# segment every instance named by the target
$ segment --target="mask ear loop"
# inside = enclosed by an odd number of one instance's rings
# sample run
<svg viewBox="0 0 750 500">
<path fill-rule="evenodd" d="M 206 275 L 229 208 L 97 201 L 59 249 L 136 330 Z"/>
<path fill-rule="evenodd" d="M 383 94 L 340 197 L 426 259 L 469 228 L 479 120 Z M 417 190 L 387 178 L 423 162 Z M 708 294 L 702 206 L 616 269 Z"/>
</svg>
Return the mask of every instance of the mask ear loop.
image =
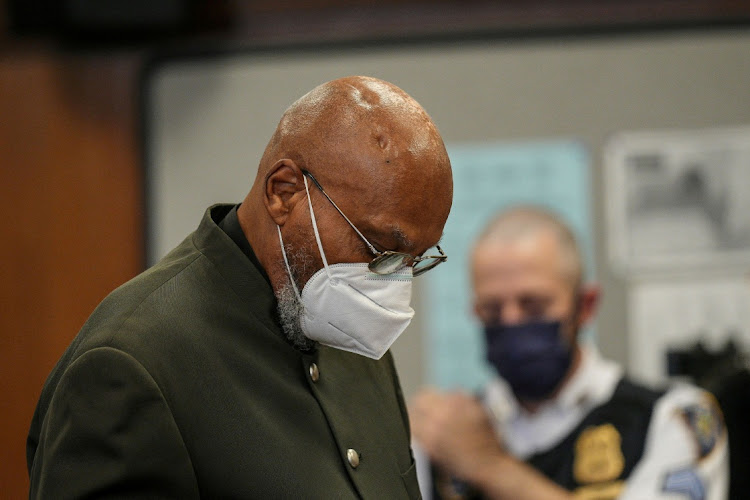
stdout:
<svg viewBox="0 0 750 500">
<path fill-rule="evenodd" d="M 331 275 L 325 254 L 323 249 L 321 240 L 319 234 L 318 228 L 311 201 L 307 179 L 307 177 L 303 174 L 303 179 L 307 195 L 307 197 L 311 218 L 314 232 L 316 240 L 322 260 L 324 267 L 329 278 L 332 284 L 336 284 L 336 281 Z"/>
</svg>

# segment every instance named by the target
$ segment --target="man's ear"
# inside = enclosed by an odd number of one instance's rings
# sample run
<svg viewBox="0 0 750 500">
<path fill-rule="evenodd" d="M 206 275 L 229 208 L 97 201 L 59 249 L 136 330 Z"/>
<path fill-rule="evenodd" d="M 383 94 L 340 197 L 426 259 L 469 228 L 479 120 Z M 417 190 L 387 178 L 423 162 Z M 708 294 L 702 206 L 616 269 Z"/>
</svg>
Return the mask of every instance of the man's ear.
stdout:
<svg viewBox="0 0 750 500">
<path fill-rule="evenodd" d="M 472 309 L 471 311 L 474 317 L 475 318 L 481 322 L 481 318 L 479 312 L 479 305 L 476 299 L 477 298 L 474 298 L 471 303 Z"/>
<path fill-rule="evenodd" d="M 596 312 L 601 295 L 601 288 L 597 285 L 584 285 L 579 294 L 579 301 L 578 328 L 582 327 L 592 319 Z"/>
<path fill-rule="evenodd" d="M 271 168 L 265 180 L 264 203 L 269 214 L 277 225 L 284 226 L 292 209 L 305 195 L 305 190 L 302 170 L 296 164 L 292 159 L 281 159 Z"/>
</svg>

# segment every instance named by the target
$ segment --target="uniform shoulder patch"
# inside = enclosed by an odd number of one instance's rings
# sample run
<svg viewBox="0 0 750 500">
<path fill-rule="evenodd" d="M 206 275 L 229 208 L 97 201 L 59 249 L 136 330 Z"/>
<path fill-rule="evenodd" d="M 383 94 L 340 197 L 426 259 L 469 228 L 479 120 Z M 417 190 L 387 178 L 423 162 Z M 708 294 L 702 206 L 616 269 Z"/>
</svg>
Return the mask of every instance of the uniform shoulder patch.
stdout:
<svg viewBox="0 0 750 500">
<path fill-rule="evenodd" d="M 684 468 L 669 472 L 665 476 L 662 488 L 663 493 L 674 493 L 682 495 L 691 500 L 704 500 L 706 495 L 705 485 L 693 468 Z"/>
<path fill-rule="evenodd" d="M 717 402 L 712 395 L 706 394 L 701 401 L 684 407 L 680 410 L 683 418 L 695 440 L 697 446 L 699 458 L 703 458 L 711 453 L 719 440 L 725 434 L 725 428 L 722 414 Z"/>
</svg>

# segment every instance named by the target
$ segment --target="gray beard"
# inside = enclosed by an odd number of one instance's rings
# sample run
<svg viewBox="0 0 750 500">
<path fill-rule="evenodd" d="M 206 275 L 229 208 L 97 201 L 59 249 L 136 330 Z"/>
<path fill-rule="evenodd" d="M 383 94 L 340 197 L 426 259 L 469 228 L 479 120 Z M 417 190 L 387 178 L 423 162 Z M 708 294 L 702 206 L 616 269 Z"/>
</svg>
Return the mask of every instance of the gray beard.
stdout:
<svg viewBox="0 0 750 500">
<path fill-rule="evenodd" d="M 304 351 L 308 351 L 314 347 L 315 342 L 307 337 L 302 331 L 300 319 L 305 308 L 296 294 L 291 281 L 292 277 L 287 272 L 287 279 L 285 284 L 275 293 L 277 300 L 277 310 L 282 330 L 290 343 L 297 349 Z M 287 254 L 292 276 L 298 276 L 302 270 L 302 273 L 310 259 L 300 253 L 292 253 L 288 247 Z M 287 266 L 282 263 L 285 270 Z"/>
</svg>

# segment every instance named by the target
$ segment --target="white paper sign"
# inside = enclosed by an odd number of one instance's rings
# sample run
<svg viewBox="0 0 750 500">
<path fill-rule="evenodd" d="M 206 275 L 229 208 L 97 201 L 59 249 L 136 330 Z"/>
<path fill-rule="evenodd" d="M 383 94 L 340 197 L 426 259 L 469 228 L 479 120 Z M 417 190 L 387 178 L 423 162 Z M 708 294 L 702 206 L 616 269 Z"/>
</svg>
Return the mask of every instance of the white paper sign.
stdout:
<svg viewBox="0 0 750 500">
<path fill-rule="evenodd" d="M 695 269 L 725 269 L 750 264 L 750 127 L 738 128 L 721 128 L 692 131 L 649 131 L 620 133 L 608 142 L 604 151 L 606 178 L 609 252 L 613 266 L 624 274 L 646 275 L 673 272 L 689 275 Z"/>
<path fill-rule="evenodd" d="M 668 349 L 687 349 L 697 341 L 702 341 L 708 350 L 718 351 L 730 340 L 734 340 L 743 351 L 750 352 L 750 283 L 745 277 L 690 280 L 677 280 L 660 283 L 637 283 L 630 288 L 630 327 L 629 370 L 632 375 L 643 381 L 657 384 L 667 380 L 666 354 Z"/>
</svg>

